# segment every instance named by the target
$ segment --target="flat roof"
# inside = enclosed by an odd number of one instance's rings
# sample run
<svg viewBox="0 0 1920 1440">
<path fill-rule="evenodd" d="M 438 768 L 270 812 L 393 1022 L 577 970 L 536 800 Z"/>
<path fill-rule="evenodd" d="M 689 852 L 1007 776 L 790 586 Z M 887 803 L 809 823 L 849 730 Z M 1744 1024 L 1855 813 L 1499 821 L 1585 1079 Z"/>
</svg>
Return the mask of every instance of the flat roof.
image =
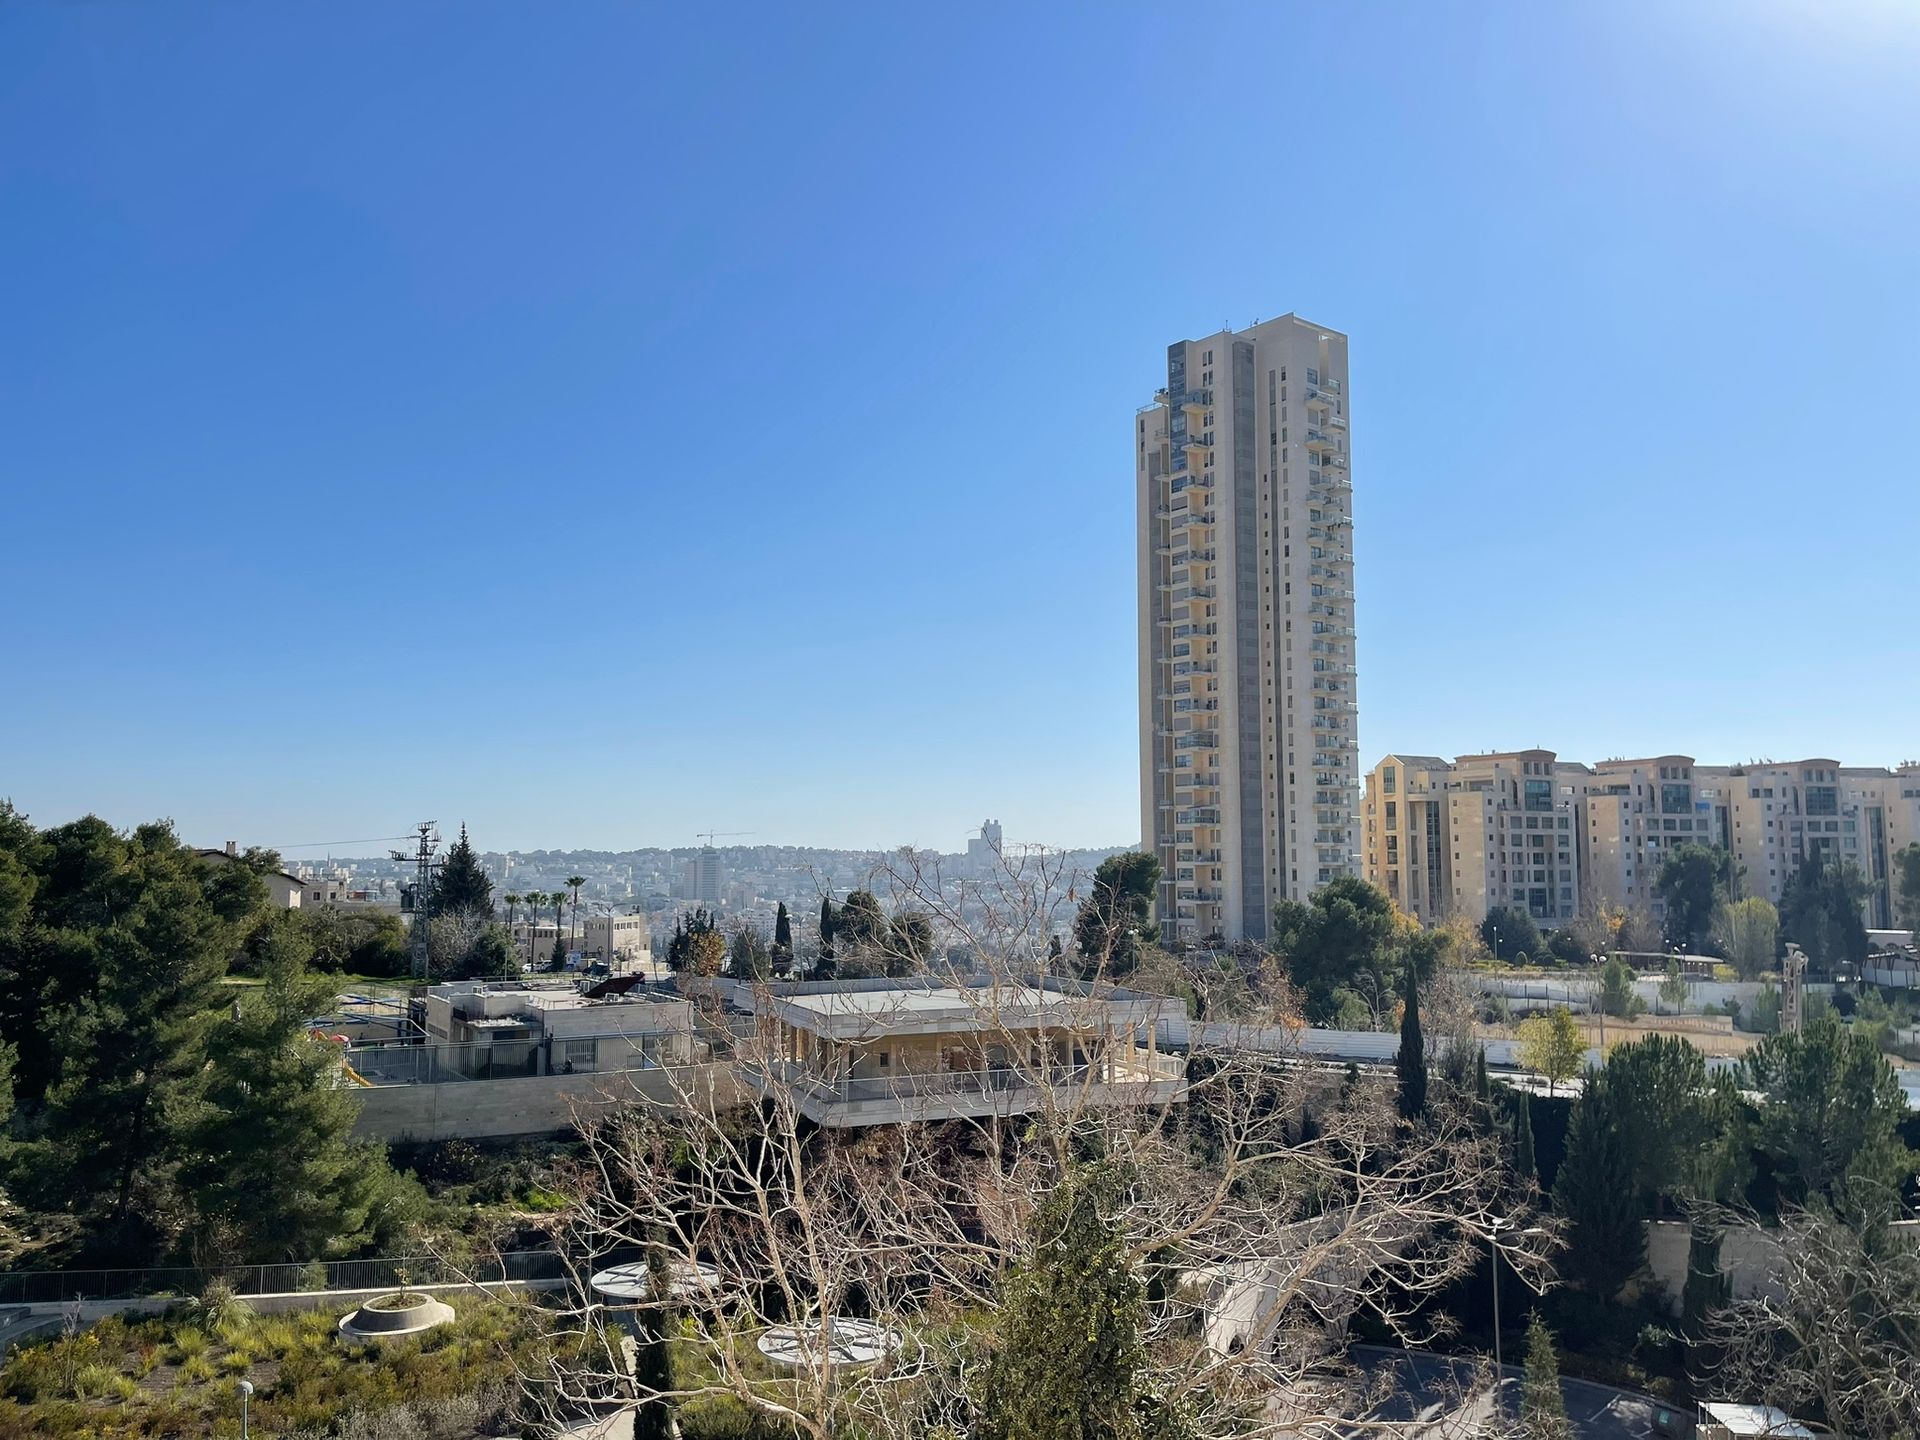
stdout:
<svg viewBox="0 0 1920 1440">
<path fill-rule="evenodd" d="M 1076 998 L 1025 985 L 994 988 L 968 989 L 953 987 L 826 992 L 780 996 L 782 1003 L 822 1015 L 858 1015 L 862 1016 L 960 1014 L 971 1015 L 994 1009 L 1033 1009 Z"/>
<path fill-rule="evenodd" d="M 763 1007 L 796 1027 L 844 1040 L 891 1034 L 958 1032 L 999 1025 L 1027 1028 L 1068 1020 L 1077 1015 L 1101 1016 L 1101 1023 L 1152 1022 L 1174 1001 L 1130 992 L 1090 995 L 1025 983 L 978 985 L 926 985 L 909 981 L 897 984 L 861 982 L 838 986 L 772 992 Z"/>
<path fill-rule="evenodd" d="M 1814 1432 L 1782 1411 L 1770 1406 L 1743 1404 L 1707 1403 L 1701 1406 L 1702 1411 L 1714 1422 L 1736 1435 L 1758 1437 L 1764 1436 L 1793 1437 L 1797 1440 L 1813 1440 Z"/>
</svg>

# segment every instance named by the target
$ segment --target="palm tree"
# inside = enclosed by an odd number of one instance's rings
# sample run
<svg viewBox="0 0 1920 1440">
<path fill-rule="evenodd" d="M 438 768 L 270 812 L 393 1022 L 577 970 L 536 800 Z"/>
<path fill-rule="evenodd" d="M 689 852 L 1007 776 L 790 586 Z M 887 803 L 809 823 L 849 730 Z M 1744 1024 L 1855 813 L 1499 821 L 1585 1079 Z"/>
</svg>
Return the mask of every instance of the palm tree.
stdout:
<svg viewBox="0 0 1920 1440">
<path fill-rule="evenodd" d="M 565 883 L 573 892 L 574 925 L 577 932 L 579 928 L 580 890 L 585 883 L 585 877 L 576 875 L 567 877 Z"/>
<path fill-rule="evenodd" d="M 510 931 L 514 923 L 517 907 L 522 901 L 523 897 L 517 893 L 509 892 L 502 896 L 508 908 L 508 925 Z"/>
</svg>

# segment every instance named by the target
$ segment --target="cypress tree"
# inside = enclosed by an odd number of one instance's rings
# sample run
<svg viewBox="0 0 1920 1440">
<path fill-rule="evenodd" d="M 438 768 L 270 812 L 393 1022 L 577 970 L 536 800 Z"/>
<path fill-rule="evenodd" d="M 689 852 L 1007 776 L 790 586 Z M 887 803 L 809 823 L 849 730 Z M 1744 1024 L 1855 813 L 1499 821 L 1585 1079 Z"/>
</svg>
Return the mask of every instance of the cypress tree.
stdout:
<svg viewBox="0 0 1920 1440">
<path fill-rule="evenodd" d="M 776 954 L 783 953 L 790 959 L 793 946 L 789 912 L 783 900 L 777 906 L 774 929 L 773 946 Z"/>
<path fill-rule="evenodd" d="M 1568 1416 L 1559 1382 L 1559 1373 L 1552 1335 L 1536 1313 L 1529 1320 L 1524 1376 L 1520 1407 L 1520 1431 L 1526 1440 L 1574 1440 L 1574 1431 Z"/>
<path fill-rule="evenodd" d="M 1143 1434 L 1143 1399 L 1139 1382 L 1145 1359 L 1146 1286 L 1129 1261 L 1125 1234 L 1116 1217 L 1122 1198 L 1120 1177 L 1107 1165 L 1093 1165 L 1067 1175 L 1044 1202 L 1034 1220 L 1037 1242 L 1032 1259 L 1011 1279 L 998 1318 L 998 1345 L 980 1392 L 979 1440 L 1084 1440 L 1095 1436 L 1134 1440 Z"/>
<path fill-rule="evenodd" d="M 1515 1090 L 1517 1104 L 1514 1134 L 1514 1170 L 1517 1178 L 1524 1182 L 1537 1180 L 1537 1168 L 1533 1130 L 1530 1115 L 1531 1106 L 1530 1097 L 1525 1090 Z"/>
<path fill-rule="evenodd" d="M 1490 1080 L 1487 1068 L 1485 1048 L 1482 1044 L 1477 1053 L 1475 1087 L 1477 1097 L 1484 1104 L 1489 1104 L 1491 1100 Z"/>
<path fill-rule="evenodd" d="M 1424 1043 L 1419 1014 L 1417 977 L 1410 966 L 1404 980 L 1404 1006 L 1396 1064 L 1399 1112 L 1404 1118 L 1415 1119 L 1426 1110 L 1428 1081 Z"/>
<path fill-rule="evenodd" d="M 635 1312 L 636 1351 L 633 1374 L 641 1400 L 633 1415 L 633 1440 L 669 1440 L 676 1430 L 672 1406 L 659 1394 L 672 1388 L 671 1354 L 668 1336 L 676 1322 L 673 1307 L 646 1307 Z M 656 1297 L 670 1294 L 670 1271 L 663 1251 L 657 1244 L 649 1247 L 647 1261 L 650 1282 Z"/>
<path fill-rule="evenodd" d="M 829 896 L 822 896 L 819 922 L 820 944 L 819 956 L 814 971 L 815 978 L 830 979 L 836 975 L 834 937 L 836 930 L 836 915 Z"/>
</svg>

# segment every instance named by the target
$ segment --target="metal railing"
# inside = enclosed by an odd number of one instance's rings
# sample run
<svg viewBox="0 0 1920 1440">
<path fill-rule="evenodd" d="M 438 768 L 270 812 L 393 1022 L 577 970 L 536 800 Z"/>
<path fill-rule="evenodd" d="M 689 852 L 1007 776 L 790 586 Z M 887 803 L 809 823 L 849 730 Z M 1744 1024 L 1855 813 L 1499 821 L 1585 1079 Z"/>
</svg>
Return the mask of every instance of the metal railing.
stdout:
<svg viewBox="0 0 1920 1440">
<path fill-rule="evenodd" d="M 956 1098 L 1059 1086 L 1136 1084 L 1180 1080 L 1186 1075 L 1182 1057 L 1162 1054 L 1149 1057 L 1144 1051 L 1126 1059 L 1070 1065 L 993 1067 L 976 1071 L 947 1071 L 864 1078 L 828 1078 L 796 1062 L 781 1062 L 763 1067 L 764 1077 L 828 1101 L 850 1103 L 864 1101 L 949 1097 Z"/>
</svg>

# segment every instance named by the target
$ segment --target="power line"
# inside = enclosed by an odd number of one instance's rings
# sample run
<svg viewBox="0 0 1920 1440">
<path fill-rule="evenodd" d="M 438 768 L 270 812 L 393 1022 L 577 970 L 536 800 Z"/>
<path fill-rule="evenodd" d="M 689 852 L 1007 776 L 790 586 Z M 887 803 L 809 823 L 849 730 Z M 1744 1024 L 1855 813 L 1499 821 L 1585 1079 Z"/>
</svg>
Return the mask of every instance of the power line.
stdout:
<svg viewBox="0 0 1920 1440">
<path fill-rule="evenodd" d="M 298 844 L 281 845 L 274 847 L 282 851 L 310 848 L 330 848 L 336 846 L 360 844 L 383 843 L 398 840 L 410 840 L 415 838 L 414 834 L 410 834 L 317 842 L 306 842 Z"/>
</svg>

